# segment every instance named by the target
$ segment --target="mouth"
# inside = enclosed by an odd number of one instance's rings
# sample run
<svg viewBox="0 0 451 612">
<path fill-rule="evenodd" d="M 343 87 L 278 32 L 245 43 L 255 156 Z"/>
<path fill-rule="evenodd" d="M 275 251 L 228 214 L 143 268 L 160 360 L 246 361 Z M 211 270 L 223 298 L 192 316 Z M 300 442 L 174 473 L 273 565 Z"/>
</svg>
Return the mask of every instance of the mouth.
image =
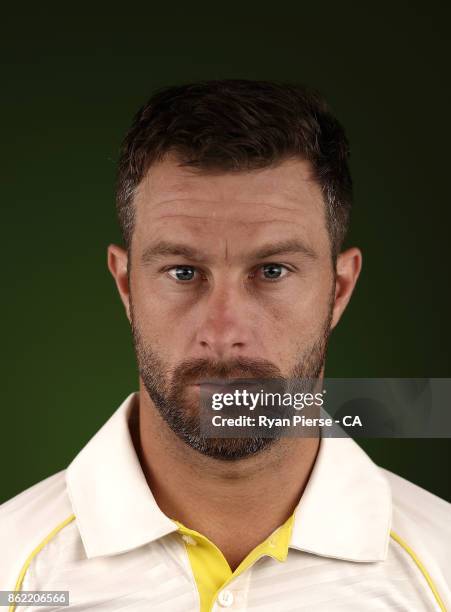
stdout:
<svg viewBox="0 0 451 612">
<path fill-rule="evenodd" d="M 236 379 L 228 381 L 223 380 L 213 381 L 202 381 L 193 385 L 205 393 L 232 393 L 236 390 L 247 390 L 255 388 L 257 385 L 261 386 L 261 381 L 252 382 L 251 380 Z"/>
<path fill-rule="evenodd" d="M 199 387 L 202 391 L 207 392 L 216 391 L 229 392 L 233 390 L 236 386 L 236 385 L 230 383 L 216 382 L 203 382 L 198 384 Z"/>
</svg>

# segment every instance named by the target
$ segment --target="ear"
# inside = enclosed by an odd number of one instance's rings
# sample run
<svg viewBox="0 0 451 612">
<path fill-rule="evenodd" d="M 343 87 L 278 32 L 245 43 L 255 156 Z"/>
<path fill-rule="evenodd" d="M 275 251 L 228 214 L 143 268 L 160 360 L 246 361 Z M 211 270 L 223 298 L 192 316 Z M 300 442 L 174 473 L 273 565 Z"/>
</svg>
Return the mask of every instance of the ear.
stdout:
<svg viewBox="0 0 451 612">
<path fill-rule="evenodd" d="M 114 279 L 121 299 L 125 308 L 127 317 L 130 322 L 130 299 L 128 273 L 128 255 L 126 250 L 116 245 L 108 245 L 107 258 L 108 267 Z"/>
<path fill-rule="evenodd" d="M 358 248 L 354 247 L 339 254 L 337 258 L 336 267 L 336 275 L 335 298 L 331 327 L 332 329 L 337 325 L 351 297 L 362 267 L 362 256 L 361 252 Z"/>
</svg>

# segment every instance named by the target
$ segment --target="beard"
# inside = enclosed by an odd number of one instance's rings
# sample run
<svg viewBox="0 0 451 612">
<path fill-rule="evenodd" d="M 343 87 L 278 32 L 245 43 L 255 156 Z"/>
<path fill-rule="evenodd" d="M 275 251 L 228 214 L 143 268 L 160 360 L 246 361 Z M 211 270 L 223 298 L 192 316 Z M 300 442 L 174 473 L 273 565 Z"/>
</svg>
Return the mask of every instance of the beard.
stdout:
<svg viewBox="0 0 451 612">
<path fill-rule="evenodd" d="M 327 316 L 315 341 L 308 347 L 299 353 L 295 364 L 288 376 L 284 377 L 279 368 L 269 361 L 243 358 L 238 357 L 232 360 L 219 362 L 206 359 L 194 359 L 181 361 L 173 371 L 167 366 L 152 347 L 144 341 L 134 313 L 132 300 L 130 295 L 130 306 L 131 322 L 135 351 L 140 375 L 147 392 L 159 414 L 172 431 L 187 445 L 206 456 L 225 461 L 232 461 L 246 458 L 268 449 L 277 441 L 279 437 L 265 437 L 257 434 L 249 437 L 231 438 L 217 438 L 204 436 L 201 431 L 200 406 L 199 397 L 190 399 L 188 388 L 201 380 L 210 379 L 218 379 L 227 380 L 235 378 L 258 379 L 276 379 L 284 382 L 289 386 L 291 380 L 306 379 L 313 381 L 318 378 L 324 365 L 332 317 L 334 291 L 332 291 Z"/>
</svg>

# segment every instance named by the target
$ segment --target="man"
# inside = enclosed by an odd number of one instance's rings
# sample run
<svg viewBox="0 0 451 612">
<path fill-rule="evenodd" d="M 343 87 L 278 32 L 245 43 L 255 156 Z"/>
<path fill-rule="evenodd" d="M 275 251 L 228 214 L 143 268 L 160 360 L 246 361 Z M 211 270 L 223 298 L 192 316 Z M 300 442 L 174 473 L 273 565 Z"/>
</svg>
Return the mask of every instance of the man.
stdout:
<svg viewBox="0 0 451 612">
<path fill-rule="evenodd" d="M 448 503 L 392 473 L 377 467 L 351 438 L 250 436 L 241 438 L 209 437 L 199 427 L 201 390 L 212 379 L 323 379 L 328 336 L 347 307 L 360 272 L 362 257 L 358 248 L 342 249 L 351 209 L 351 180 L 348 167 L 348 146 L 343 130 L 320 97 L 298 86 L 266 82 L 227 80 L 172 87 L 155 94 L 137 114 L 123 144 L 119 166 L 117 204 L 125 247 L 110 245 L 107 261 L 132 328 L 140 376 L 138 393 L 130 395 L 67 468 L 18 495 L 0 508 L 1 557 L 0 564 L 1 588 L 19 591 L 67 591 L 75 610 L 203 611 L 220 609 L 271 611 L 443 610 L 451 604 L 451 515 Z"/>
</svg>

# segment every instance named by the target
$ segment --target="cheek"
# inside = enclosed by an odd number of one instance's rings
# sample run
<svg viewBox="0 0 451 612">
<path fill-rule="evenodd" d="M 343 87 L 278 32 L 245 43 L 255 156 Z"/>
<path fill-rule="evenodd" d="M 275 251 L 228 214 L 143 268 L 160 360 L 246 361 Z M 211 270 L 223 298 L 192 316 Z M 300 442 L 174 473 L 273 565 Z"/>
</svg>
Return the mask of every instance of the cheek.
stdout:
<svg viewBox="0 0 451 612">
<path fill-rule="evenodd" d="M 267 303 L 265 309 L 265 324 L 261 327 L 273 338 L 275 346 L 281 347 L 280 354 L 284 353 L 283 346 L 287 353 L 298 352 L 304 347 L 311 346 L 320 336 L 328 319 L 332 286 L 329 278 L 325 278 L 323 283 L 306 285 L 292 294 L 288 299 L 276 300 Z"/>
<path fill-rule="evenodd" d="M 174 357 L 183 353 L 185 347 L 194 328 L 192 319 L 187 308 L 182 305 L 179 300 L 170 300 L 158 290 L 147 286 L 137 278 L 132 286 L 133 290 L 133 313 L 143 339 L 166 363 L 172 363 Z"/>
<path fill-rule="evenodd" d="M 317 323 L 325 320 L 329 309 L 330 296 L 332 288 L 329 276 L 319 274 L 315 279 L 305 279 L 282 292 L 266 299 L 262 305 L 267 314 L 276 324 L 281 326 L 286 329 L 291 327 L 308 329 L 315 328 Z"/>
<path fill-rule="evenodd" d="M 317 325 L 315 319 L 315 309 L 311 307 L 310 302 L 306 300 L 288 301 L 269 300 L 255 312 L 252 318 L 253 332 L 256 346 L 261 346 L 264 353 L 264 357 L 276 364 L 283 371 L 288 371 L 299 357 L 317 338 Z"/>
</svg>

